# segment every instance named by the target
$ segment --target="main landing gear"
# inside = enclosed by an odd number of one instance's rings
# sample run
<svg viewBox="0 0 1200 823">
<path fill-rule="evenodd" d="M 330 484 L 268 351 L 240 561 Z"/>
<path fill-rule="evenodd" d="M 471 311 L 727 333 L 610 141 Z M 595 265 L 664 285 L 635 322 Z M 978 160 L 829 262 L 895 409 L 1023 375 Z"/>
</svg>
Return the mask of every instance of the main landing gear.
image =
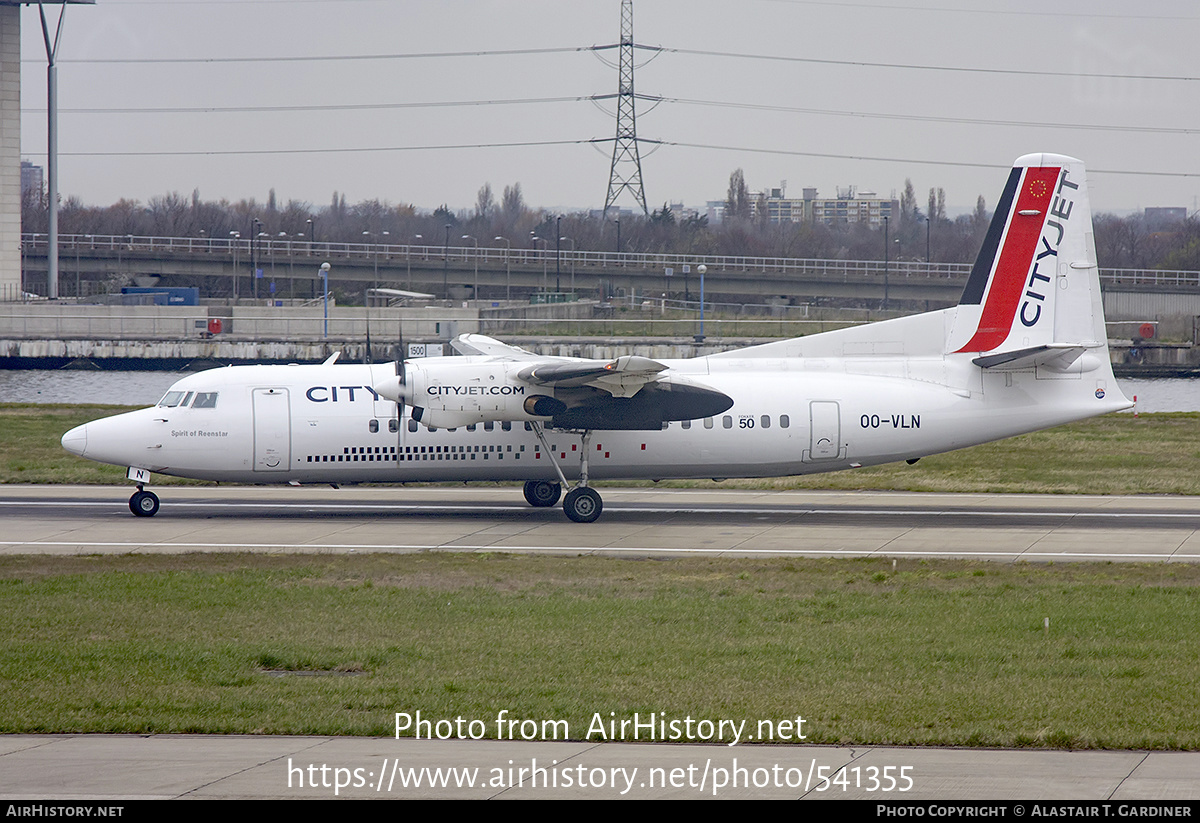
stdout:
<svg viewBox="0 0 1200 823">
<path fill-rule="evenodd" d="M 152 492 L 145 491 L 140 484 L 137 491 L 133 494 L 129 500 L 129 508 L 134 515 L 141 517 L 152 517 L 158 512 L 160 505 L 159 498 Z"/>
<path fill-rule="evenodd" d="M 577 485 L 569 490 L 563 502 L 564 513 L 572 521 L 582 523 L 594 522 L 600 516 L 603 507 L 600 495 L 588 485 L 588 465 L 591 430 L 584 430 L 582 434 L 582 444 L 580 462 L 580 479 Z M 529 481 L 525 483 L 524 494 L 527 501 L 534 507 L 548 507 L 557 504 L 562 488 L 570 486 L 546 440 L 542 424 L 534 422 L 533 427 L 544 452 L 550 460 L 559 477 L 560 483 L 545 481 Z"/>
</svg>

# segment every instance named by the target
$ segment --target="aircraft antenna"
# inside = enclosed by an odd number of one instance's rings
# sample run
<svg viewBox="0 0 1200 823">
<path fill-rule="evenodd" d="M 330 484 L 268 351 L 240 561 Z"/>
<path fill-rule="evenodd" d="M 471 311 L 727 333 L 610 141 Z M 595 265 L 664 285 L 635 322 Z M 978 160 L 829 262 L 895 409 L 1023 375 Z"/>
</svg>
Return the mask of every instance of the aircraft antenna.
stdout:
<svg viewBox="0 0 1200 823">
<path fill-rule="evenodd" d="M 619 83 L 617 97 L 616 130 L 608 188 L 604 208 L 604 217 L 622 191 L 630 190 L 644 213 L 648 215 L 642 177 L 641 163 L 636 126 L 634 79 L 633 0 L 621 0 L 621 36 L 619 46 Z"/>
</svg>

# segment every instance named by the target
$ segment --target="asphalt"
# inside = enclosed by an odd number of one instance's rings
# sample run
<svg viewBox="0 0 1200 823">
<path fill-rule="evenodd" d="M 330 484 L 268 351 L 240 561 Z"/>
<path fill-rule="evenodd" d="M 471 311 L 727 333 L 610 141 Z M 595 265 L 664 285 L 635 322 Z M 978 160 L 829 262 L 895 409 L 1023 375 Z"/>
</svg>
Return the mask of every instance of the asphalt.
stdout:
<svg viewBox="0 0 1200 823">
<path fill-rule="evenodd" d="M 1200 562 L 1200 498 L 1160 496 L 965 495 L 874 492 L 776 492 L 603 487 L 605 511 L 594 524 L 571 524 L 559 508 L 532 509 L 516 487 L 331 488 L 327 487 L 158 487 L 163 506 L 154 518 L 134 518 L 128 510 L 129 487 L 0 486 L 0 553 L 41 554 L 250 551 L 312 553 L 379 551 L 495 551 L 652 556 L 707 555 L 736 556 L 802 556 L 923 558 L 950 557 L 997 562 L 1100 561 L 1123 562 Z"/>
<path fill-rule="evenodd" d="M 639 556 L 884 556 L 898 559 L 953 557 L 999 562 L 1200 562 L 1200 499 L 1172 497 L 978 495 L 634 489 L 603 488 L 606 510 L 597 524 L 573 525 L 557 509 L 531 510 L 514 487 L 400 488 L 158 488 L 163 507 L 155 518 L 134 518 L 127 509 L 128 487 L 0 487 L 0 554 L 163 553 L 247 551 L 312 553 L 470 551 Z M 1082 801 L 1113 804 L 1151 802 L 1163 806 L 1200 798 L 1200 752 L 1002 750 L 819 746 L 806 744 L 795 728 L 788 744 L 705 745 L 701 719 L 659 718 L 681 722 L 685 733 L 663 743 L 643 724 L 635 742 L 556 740 L 540 732 L 537 740 L 465 739 L 497 718 L 463 718 L 464 728 L 447 718 L 432 718 L 423 739 L 172 735 L 9 735 L 0 737 L 0 796 L 6 799 L 275 798 L 727 798 L 853 799 L 881 802 L 1002 800 L 1036 802 Z"/>
</svg>

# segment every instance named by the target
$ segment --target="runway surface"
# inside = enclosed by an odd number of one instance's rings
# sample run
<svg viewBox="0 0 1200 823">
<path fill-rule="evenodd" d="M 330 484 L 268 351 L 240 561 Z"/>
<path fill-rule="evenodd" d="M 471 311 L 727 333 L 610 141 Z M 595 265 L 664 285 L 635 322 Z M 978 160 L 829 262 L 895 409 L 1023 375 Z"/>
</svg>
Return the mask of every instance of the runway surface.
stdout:
<svg viewBox="0 0 1200 823">
<path fill-rule="evenodd" d="M 4 486 L 0 488 L 0 552 L 11 554 L 98 554 L 250 551 L 307 553 L 453 551 L 487 551 L 634 556 L 720 555 L 724 556 L 947 557 L 1003 562 L 1032 561 L 1200 562 L 1200 498 L 1027 495 L 927 494 L 879 492 L 802 492 L 601 488 L 606 510 L 595 524 L 574 524 L 558 508 L 533 509 L 524 502 L 519 487 L 158 487 L 163 507 L 154 518 L 134 518 L 127 508 L 130 487 Z"/>
</svg>

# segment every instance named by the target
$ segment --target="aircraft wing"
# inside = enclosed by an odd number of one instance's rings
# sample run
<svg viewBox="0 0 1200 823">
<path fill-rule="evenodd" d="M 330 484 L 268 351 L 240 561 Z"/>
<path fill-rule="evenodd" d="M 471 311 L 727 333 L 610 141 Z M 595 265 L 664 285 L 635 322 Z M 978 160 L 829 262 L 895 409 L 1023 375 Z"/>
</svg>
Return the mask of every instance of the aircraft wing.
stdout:
<svg viewBox="0 0 1200 823">
<path fill-rule="evenodd" d="M 637 356 L 623 356 L 611 361 L 584 360 L 561 362 L 548 362 L 527 367 L 517 375 L 521 379 L 531 384 L 564 388 L 590 386 L 603 390 L 615 397 L 632 397 L 647 383 L 657 381 L 659 373 L 667 369 L 665 365 L 648 358 Z"/>
<path fill-rule="evenodd" d="M 539 361 L 519 371 L 517 376 L 520 380 L 533 385 L 565 389 L 589 386 L 603 390 L 614 397 L 632 397 L 647 383 L 657 381 L 659 373 L 666 370 L 667 366 L 654 360 L 639 356 L 623 356 L 610 361 L 542 356 L 480 334 L 463 334 L 451 341 L 452 348 L 464 355 L 480 355 L 508 361 Z"/>
<path fill-rule="evenodd" d="M 539 358 L 539 356 L 519 347 L 507 344 L 490 337 L 478 334 L 464 334 L 456 337 L 450 343 L 453 348 L 462 355 L 476 355 L 496 357 L 501 359 L 514 360 L 526 360 Z"/>
</svg>

